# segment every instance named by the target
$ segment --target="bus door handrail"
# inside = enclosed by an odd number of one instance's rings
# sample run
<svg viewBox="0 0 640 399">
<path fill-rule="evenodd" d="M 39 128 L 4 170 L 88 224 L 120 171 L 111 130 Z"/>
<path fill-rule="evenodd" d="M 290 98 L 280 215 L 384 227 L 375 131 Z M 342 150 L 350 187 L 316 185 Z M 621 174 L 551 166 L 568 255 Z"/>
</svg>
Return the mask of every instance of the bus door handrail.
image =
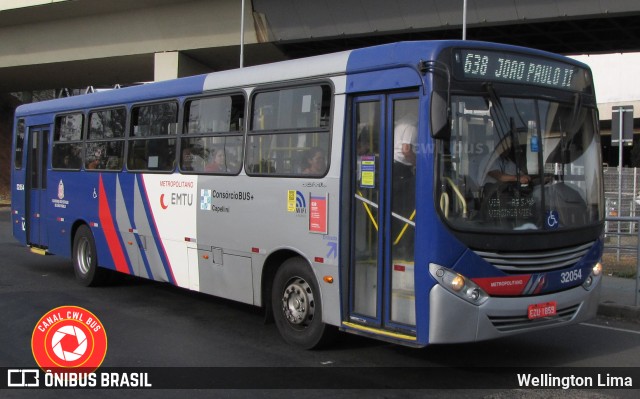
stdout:
<svg viewBox="0 0 640 399">
<path fill-rule="evenodd" d="M 405 223 L 402 229 L 393 243 L 393 245 L 397 245 L 401 239 L 408 227 L 410 225 L 415 228 L 415 223 L 413 220 L 416 214 L 416 210 L 414 209 L 409 219 L 407 219 L 393 212 L 392 211 L 392 216 L 400 220 L 405 222 Z"/>
<path fill-rule="evenodd" d="M 376 209 L 378 209 L 378 205 L 372 201 L 369 200 L 364 197 L 360 191 L 359 191 L 355 194 L 355 198 L 361 201 L 362 201 L 364 208 L 376 230 L 377 232 L 378 230 L 378 225 L 369 207 L 369 205 L 375 208 Z"/>
<path fill-rule="evenodd" d="M 378 225 L 371 211 L 370 206 L 378 210 L 378 204 L 364 197 L 360 191 L 355 194 L 355 198 L 361 201 L 366 212 L 377 232 L 378 230 Z M 402 229 L 394 241 L 392 245 L 397 245 L 405 233 L 410 224 L 413 227 L 415 227 L 415 223 L 413 220 L 416 214 L 415 208 L 412 213 L 408 219 L 392 211 L 392 216 L 404 222 L 405 223 Z"/>
</svg>

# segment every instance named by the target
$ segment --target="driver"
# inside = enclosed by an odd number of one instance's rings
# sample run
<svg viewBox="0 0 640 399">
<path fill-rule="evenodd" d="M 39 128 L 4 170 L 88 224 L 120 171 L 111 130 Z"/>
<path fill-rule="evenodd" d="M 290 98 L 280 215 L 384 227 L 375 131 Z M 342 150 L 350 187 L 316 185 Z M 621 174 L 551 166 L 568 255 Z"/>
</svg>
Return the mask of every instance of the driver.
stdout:
<svg viewBox="0 0 640 399">
<path fill-rule="evenodd" d="M 488 173 L 488 177 L 487 182 L 492 183 L 518 182 L 517 172 L 517 168 L 512 151 L 505 151 L 496 159 Z M 525 169 L 520 168 L 519 184 L 529 184 L 531 181 L 531 176 L 528 175 Z"/>
</svg>

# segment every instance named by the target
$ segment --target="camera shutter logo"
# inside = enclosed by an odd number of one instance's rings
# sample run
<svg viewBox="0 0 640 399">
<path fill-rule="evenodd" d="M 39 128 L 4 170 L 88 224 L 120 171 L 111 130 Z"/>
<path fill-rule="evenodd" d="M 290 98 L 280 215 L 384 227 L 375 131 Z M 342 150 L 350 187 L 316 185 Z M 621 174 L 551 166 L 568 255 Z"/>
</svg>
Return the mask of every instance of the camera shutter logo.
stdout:
<svg viewBox="0 0 640 399">
<path fill-rule="evenodd" d="M 57 356 L 59 360 L 68 361 L 74 361 L 79 359 L 86 353 L 87 347 L 87 335 L 79 328 L 72 325 L 63 325 L 54 333 L 51 344 L 53 349 L 53 353 Z"/>
<path fill-rule="evenodd" d="M 52 310 L 45 314 L 37 323 L 32 336 L 32 349 L 34 357 L 37 363 L 43 370 L 59 368 L 81 368 L 92 371 L 98 368 L 106 356 L 107 344 L 106 332 L 100 320 L 92 313 L 85 309 L 75 306 L 63 306 Z"/>
</svg>

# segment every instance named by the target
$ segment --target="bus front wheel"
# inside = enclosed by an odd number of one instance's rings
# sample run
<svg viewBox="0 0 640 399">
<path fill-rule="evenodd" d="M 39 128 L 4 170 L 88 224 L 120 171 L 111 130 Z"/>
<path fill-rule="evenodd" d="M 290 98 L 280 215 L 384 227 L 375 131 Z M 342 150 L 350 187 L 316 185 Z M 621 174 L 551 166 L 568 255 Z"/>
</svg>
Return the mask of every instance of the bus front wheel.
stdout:
<svg viewBox="0 0 640 399">
<path fill-rule="evenodd" d="M 272 297 L 272 306 L 275 322 L 281 335 L 289 343 L 307 349 L 317 348 L 330 343 L 336 335 L 337 329 L 322 322 L 322 308 L 319 288 L 314 275 L 307 263 L 301 258 L 296 258 L 286 260 L 276 273 L 273 284 Z"/>
<path fill-rule="evenodd" d="M 73 262 L 76 279 L 84 286 L 96 286 L 106 283 L 108 276 L 108 270 L 98 267 L 97 262 L 97 254 L 95 242 L 92 232 L 88 226 L 83 225 L 78 228 L 74 237 L 73 248 Z"/>
</svg>

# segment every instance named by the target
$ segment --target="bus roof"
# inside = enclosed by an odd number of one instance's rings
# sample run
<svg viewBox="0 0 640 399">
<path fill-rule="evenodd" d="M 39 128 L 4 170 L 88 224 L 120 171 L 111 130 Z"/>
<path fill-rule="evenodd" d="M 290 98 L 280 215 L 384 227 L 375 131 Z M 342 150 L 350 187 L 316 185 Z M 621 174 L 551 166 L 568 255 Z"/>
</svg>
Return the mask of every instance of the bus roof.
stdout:
<svg viewBox="0 0 640 399">
<path fill-rule="evenodd" d="M 527 52 L 533 55 L 569 62 L 589 70 L 586 64 L 552 53 L 516 46 L 487 42 L 452 40 L 440 41 L 413 41 L 392 43 L 329 54 L 229 70 L 124 88 L 22 105 L 16 111 L 16 117 L 102 107 L 174 97 L 200 94 L 209 91 L 241 87 L 247 87 L 274 82 L 350 74 L 379 69 L 396 65 L 415 66 L 419 60 L 435 60 L 440 52 L 446 47 L 477 47 L 507 51 Z"/>
<path fill-rule="evenodd" d="M 435 60 L 443 49 L 450 47 L 469 48 L 479 48 L 518 52 L 524 52 L 534 56 L 544 57 L 570 63 L 588 69 L 588 66 L 578 61 L 556 54 L 540 50 L 518 46 L 490 42 L 454 40 L 438 40 L 434 41 L 408 41 L 363 48 L 353 51 L 350 58 L 347 73 L 354 73 L 360 70 L 378 68 L 388 65 L 394 65 L 408 64 L 415 65 L 418 60 Z"/>
<path fill-rule="evenodd" d="M 254 86 L 260 84 L 326 76 L 338 75 L 346 73 L 348 60 L 353 51 L 341 52 L 273 63 L 208 74 L 204 86 L 204 91 L 222 89 L 232 87 Z"/>
<path fill-rule="evenodd" d="M 171 97 L 201 93 L 206 74 L 176 79 L 111 90 L 27 104 L 22 105 L 16 109 L 16 116 L 33 115 L 54 112 L 62 112 L 90 108 L 97 108 L 135 102 L 140 102 Z"/>
</svg>

